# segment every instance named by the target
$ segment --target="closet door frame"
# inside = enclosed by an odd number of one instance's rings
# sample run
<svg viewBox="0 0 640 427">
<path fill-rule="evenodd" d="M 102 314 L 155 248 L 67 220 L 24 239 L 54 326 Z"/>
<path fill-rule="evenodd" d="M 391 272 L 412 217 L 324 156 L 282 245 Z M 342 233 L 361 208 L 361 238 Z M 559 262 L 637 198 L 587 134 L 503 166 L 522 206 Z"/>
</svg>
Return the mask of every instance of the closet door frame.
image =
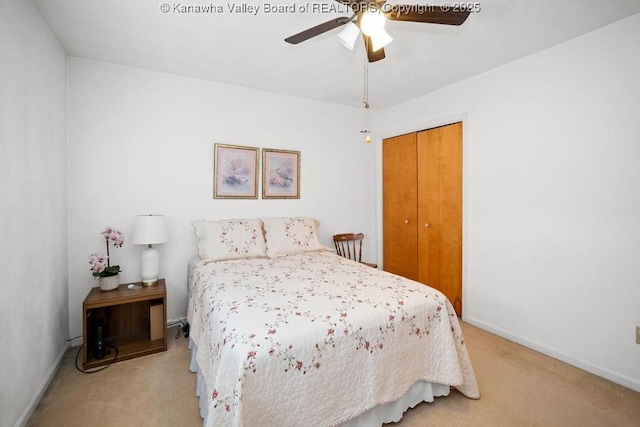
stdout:
<svg viewBox="0 0 640 427">
<path fill-rule="evenodd" d="M 462 319 L 467 320 L 469 308 L 473 303 L 469 287 L 473 285 L 469 283 L 468 272 L 469 257 L 468 238 L 469 227 L 468 220 L 469 169 L 468 153 L 469 133 L 468 118 L 466 112 L 447 116 L 428 121 L 420 122 L 378 133 L 376 140 L 377 145 L 378 169 L 378 186 L 376 191 L 377 195 L 378 212 L 377 227 L 377 259 L 384 260 L 383 247 L 383 205 L 382 186 L 383 182 L 382 171 L 382 141 L 396 136 L 425 130 L 462 122 L 462 220 Z M 384 269 L 383 263 L 380 268 Z"/>
</svg>

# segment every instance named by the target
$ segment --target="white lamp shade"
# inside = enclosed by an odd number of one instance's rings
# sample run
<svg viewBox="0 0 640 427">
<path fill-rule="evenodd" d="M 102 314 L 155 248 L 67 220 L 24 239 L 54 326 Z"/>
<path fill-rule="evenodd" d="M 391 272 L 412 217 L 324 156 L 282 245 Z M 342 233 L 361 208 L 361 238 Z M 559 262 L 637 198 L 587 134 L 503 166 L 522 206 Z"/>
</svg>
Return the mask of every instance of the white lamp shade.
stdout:
<svg viewBox="0 0 640 427">
<path fill-rule="evenodd" d="M 144 244 L 148 245 L 153 244 L 163 243 L 168 241 L 168 232 L 166 218 L 164 215 L 137 215 L 134 220 L 132 242 L 134 244 Z"/>
<path fill-rule="evenodd" d="M 360 30 L 356 24 L 350 21 L 345 27 L 337 36 L 340 42 L 346 47 L 351 50 L 353 50 L 356 40 L 360 32 Z"/>
<path fill-rule="evenodd" d="M 376 51 L 386 46 L 393 40 L 391 36 L 382 28 L 370 36 L 372 44 L 372 51 Z"/>
<path fill-rule="evenodd" d="M 377 10 L 367 10 L 364 14 L 361 20 L 360 24 L 360 28 L 365 35 L 372 36 L 378 31 L 383 29 L 386 23 L 386 19 L 380 11 L 376 9 Z"/>
</svg>

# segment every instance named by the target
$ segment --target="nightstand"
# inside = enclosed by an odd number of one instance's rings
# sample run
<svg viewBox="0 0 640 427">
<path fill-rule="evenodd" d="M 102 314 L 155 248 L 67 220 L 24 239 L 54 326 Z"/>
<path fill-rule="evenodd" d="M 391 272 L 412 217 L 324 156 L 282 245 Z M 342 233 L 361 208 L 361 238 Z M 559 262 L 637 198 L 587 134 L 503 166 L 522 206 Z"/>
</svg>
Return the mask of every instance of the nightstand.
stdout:
<svg viewBox="0 0 640 427">
<path fill-rule="evenodd" d="M 158 284 L 151 286 L 144 286 L 140 289 L 129 289 L 127 284 L 122 284 L 116 289 L 108 291 L 103 291 L 98 287 L 93 287 L 83 302 L 83 369 L 88 369 L 107 364 L 167 350 L 166 303 L 166 287 L 164 279 L 159 279 Z M 103 336 L 106 343 L 117 347 L 118 351 L 117 359 L 115 350 L 110 346 L 106 345 L 106 354 L 101 359 L 97 359 L 95 350 L 98 326 L 102 326 Z M 142 285 L 138 282 L 132 285 Z"/>
</svg>

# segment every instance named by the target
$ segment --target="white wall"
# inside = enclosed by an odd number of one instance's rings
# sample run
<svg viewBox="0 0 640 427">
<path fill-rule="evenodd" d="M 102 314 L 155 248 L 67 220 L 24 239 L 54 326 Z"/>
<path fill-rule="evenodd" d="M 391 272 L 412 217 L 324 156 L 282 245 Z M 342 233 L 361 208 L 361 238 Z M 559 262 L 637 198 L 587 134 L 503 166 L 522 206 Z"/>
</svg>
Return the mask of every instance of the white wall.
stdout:
<svg viewBox="0 0 640 427">
<path fill-rule="evenodd" d="M 134 215 L 149 213 L 166 214 L 170 225 L 170 242 L 159 246 L 161 254 L 161 276 L 166 278 L 168 289 L 168 317 L 173 318 L 186 316 L 186 269 L 188 260 L 197 254 L 197 242 L 190 224 L 193 220 L 270 216 L 311 216 L 319 219 L 322 244 L 332 246 L 331 235 L 338 232 L 361 231 L 370 236 L 365 250 L 375 262 L 375 145 L 365 144 L 359 131 L 363 125 L 362 111 L 358 109 L 288 97 L 206 81 L 69 57 L 68 124 L 70 333 L 73 337 L 81 333 L 81 304 L 90 288 L 97 285 L 90 275 L 86 258 L 94 251 L 105 251 L 99 232 L 108 224 L 131 236 Z M 301 151 L 301 200 L 231 200 L 213 199 L 213 145 L 221 143 Z M 121 282 L 139 280 L 139 257 L 143 248 L 128 243 L 111 253 L 122 268 Z"/>
<path fill-rule="evenodd" d="M 11 426 L 25 422 L 51 378 L 59 360 L 67 347 L 68 325 L 67 249 L 65 116 L 66 56 L 30 2 L 22 0 L 0 1 L 0 237 L 0 270 L 3 278 L 0 284 L 0 339 L 3 359 L 0 365 L 0 426 Z"/>
<path fill-rule="evenodd" d="M 431 94 L 378 113 L 378 158 L 381 138 L 438 125 L 463 117 L 465 129 L 464 202 L 464 279 L 465 319 L 472 323 L 640 391 L 640 347 L 634 340 L 636 323 L 640 317 L 640 166 L 640 80 L 637 73 L 640 68 L 640 14 L 615 24 Z"/>
</svg>

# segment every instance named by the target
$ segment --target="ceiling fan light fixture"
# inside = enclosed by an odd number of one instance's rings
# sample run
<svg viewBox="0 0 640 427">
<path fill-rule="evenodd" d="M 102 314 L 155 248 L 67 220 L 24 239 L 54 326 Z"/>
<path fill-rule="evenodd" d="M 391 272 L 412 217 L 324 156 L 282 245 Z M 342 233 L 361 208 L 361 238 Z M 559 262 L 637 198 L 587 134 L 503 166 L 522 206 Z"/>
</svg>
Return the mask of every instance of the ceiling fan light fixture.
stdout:
<svg viewBox="0 0 640 427">
<path fill-rule="evenodd" d="M 360 28 L 365 35 L 372 36 L 377 32 L 384 29 L 385 24 L 386 20 L 384 15 L 377 9 L 373 10 L 367 10 L 362 17 L 360 24 Z"/>
<path fill-rule="evenodd" d="M 370 36 L 371 39 L 372 49 L 374 52 L 388 45 L 393 39 L 382 27 L 380 30 Z"/>
<path fill-rule="evenodd" d="M 360 30 L 355 23 L 351 22 L 345 26 L 345 27 L 337 36 L 340 42 L 346 47 L 351 50 L 353 50 L 356 41 L 360 32 Z"/>
</svg>

